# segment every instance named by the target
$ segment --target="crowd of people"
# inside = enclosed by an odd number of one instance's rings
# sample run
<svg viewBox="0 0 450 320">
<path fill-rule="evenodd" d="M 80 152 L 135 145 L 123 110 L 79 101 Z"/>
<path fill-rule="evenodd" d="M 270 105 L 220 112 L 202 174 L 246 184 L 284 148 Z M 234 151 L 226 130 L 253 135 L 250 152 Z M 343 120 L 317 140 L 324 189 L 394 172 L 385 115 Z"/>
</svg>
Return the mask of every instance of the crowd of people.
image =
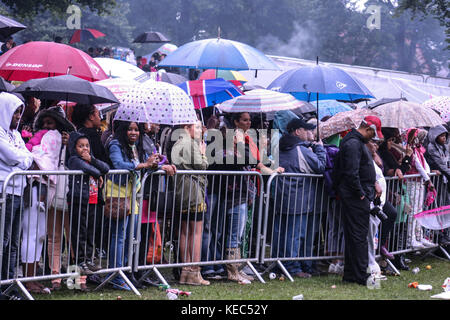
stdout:
<svg viewBox="0 0 450 320">
<path fill-rule="evenodd" d="M 427 192 L 436 192 L 442 206 L 448 204 L 450 170 L 449 165 L 448 129 L 445 125 L 427 129 L 413 128 L 401 133 L 398 129 L 383 127 L 380 119 L 374 116 L 366 116 L 358 128 L 321 140 L 317 136 L 317 120 L 303 118 L 290 111 L 278 111 L 273 121 L 264 121 L 247 112 L 222 115 L 214 113 L 203 122 L 173 127 L 116 120 L 110 115 L 109 127 L 105 128 L 98 109 L 93 105 L 78 104 L 68 111 L 54 102 L 28 97 L 25 103 L 14 95 L 2 92 L 0 98 L 0 188 L 10 173 L 25 170 L 82 170 L 86 175 L 71 175 L 61 198 L 59 187 L 61 177 L 32 174 L 18 176 L 6 186 L 6 208 L 1 279 L 13 279 L 17 276 L 19 259 L 22 267 L 22 276 L 34 276 L 42 260 L 43 248 L 47 247 L 48 258 L 44 259 L 52 274 L 60 274 L 62 248 L 71 246 L 71 261 L 75 261 L 81 273 L 80 290 L 89 291 L 87 283 L 95 280 L 95 272 L 101 269 L 98 262 L 99 245 L 108 233 L 101 232 L 105 225 L 98 224 L 107 208 L 122 204 L 108 202 L 113 197 L 125 200 L 124 208 L 131 207 L 133 194 L 143 188 L 145 200 L 160 184 L 147 181 L 141 186 L 143 174 L 163 170 L 167 177 L 174 177 L 178 170 L 259 172 L 264 175 L 279 174 L 279 181 L 271 191 L 270 204 L 274 210 L 272 232 L 268 237 L 273 257 L 286 258 L 312 257 L 320 221 L 310 218 L 320 210 L 325 213 L 328 233 L 327 255 L 346 256 L 344 260 L 331 260 L 328 272 L 342 274 L 344 281 L 365 285 L 370 273 L 383 277 L 375 256 L 374 237 L 380 223 L 383 231 L 379 237 L 380 253 L 401 269 L 408 269 L 402 254 L 394 256 L 388 251 L 395 223 L 405 230 L 405 248 L 423 249 L 434 245 L 412 215 L 424 210 Z M 174 212 L 180 218 L 178 246 L 179 262 L 189 264 L 180 268 L 179 284 L 209 285 L 211 279 L 225 278 L 241 283 L 250 283 L 255 278 L 239 263 L 216 264 L 199 266 L 195 262 L 223 260 L 232 261 L 240 260 L 243 254 L 243 243 L 249 235 L 247 225 L 252 223 L 259 205 L 255 199 L 260 196 L 258 182 L 251 179 L 219 179 L 213 175 L 181 175 L 174 184 L 176 204 Z M 128 264 L 128 238 L 142 223 L 142 233 L 155 232 L 158 219 L 144 214 L 156 210 L 144 201 L 145 210 L 135 203 L 134 214 L 109 220 L 108 268 L 119 268 Z M 283 262 L 288 272 L 296 277 L 309 278 L 319 273 L 315 262 L 303 259 Z M 25 282 L 26 288 L 33 293 L 48 293 L 61 288 L 61 278 L 54 278 L 50 289 L 38 281 Z M 408 174 L 420 174 L 420 178 L 408 179 L 397 187 L 406 190 L 387 190 L 385 177 L 397 177 L 401 180 Z M 224 143 L 212 156 L 223 161 L 212 161 L 206 151 L 216 132 L 222 135 Z M 139 263 L 145 263 L 156 257 L 148 249 L 149 237 L 142 236 Z M 249 131 L 260 128 L 280 130 L 274 136 L 258 135 L 266 142 L 257 144 Z M 406 194 L 410 200 L 409 211 L 398 209 L 394 194 Z M 432 172 L 439 173 L 444 180 L 444 187 L 437 190 L 428 175 Z M 120 274 L 110 282 L 115 289 L 131 290 Z M 283 173 L 324 174 L 325 180 L 305 176 L 283 179 Z M 263 152 L 278 151 L 279 167 L 271 167 L 273 154 L 264 161 Z M 111 169 L 129 170 L 134 175 L 105 175 Z M 450 243 L 447 229 L 440 233 L 439 240 L 446 245 Z M 233 130 L 231 145 L 227 139 L 227 129 Z M 136 279 L 143 275 L 130 275 L 137 287 Z M 142 211 L 142 221 L 137 220 Z"/>
</svg>

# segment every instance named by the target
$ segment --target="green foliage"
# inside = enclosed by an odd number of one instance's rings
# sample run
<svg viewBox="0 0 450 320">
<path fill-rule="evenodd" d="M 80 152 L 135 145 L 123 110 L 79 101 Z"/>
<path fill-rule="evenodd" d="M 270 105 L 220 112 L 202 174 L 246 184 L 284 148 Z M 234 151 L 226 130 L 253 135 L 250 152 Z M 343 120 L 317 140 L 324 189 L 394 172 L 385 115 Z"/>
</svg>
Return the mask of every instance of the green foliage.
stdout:
<svg viewBox="0 0 450 320">
<path fill-rule="evenodd" d="M 445 26 L 446 41 L 448 44 L 446 49 L 450 51 L 450 9 L 448 0 L 400 0 L 396 13 L 398 16 L 402 14 L 406 11 L 412 11 L 412 18 L 421 17 L 430 15 L 439 21 L 441 26 Z"/>
<path fill-rule="evenodd" d="M 446 9 L 439 4 L 443 1 L 400 1 L 398 9 L 392 0 L 370 0 L 365 3 L 366 7 L 372 4 L 381 6 L 381 29 L 369 30 L 366 25 L 369 14 L 359 9 L 355 0 L 251 0 L 166 0 L 122 0 L 77 1 L 82 5 L 82 27 L 98 29 L 108 36 L 74 45 L 83 49 L 100 46 L 124 46 L 134 49 L 136 55 L 145 55 L 157 49 L 161 44 L 136 44 L 131 42 L 141 33 L 147 31 L 160 31 L 178 46 L 194 40 L 217 37 L 220 26 L 220 37 L 246 43 L 270 54 L 295 57 L 314 60 L 317 56 L 324 61 L 398 70 L 436 75 L 446 64 L 445 28 L 439 25 L 439 20 L 432 17 Z M 37 14 L 18 20 L 28 26 L 27 30 L 22 31 L 15 36 L 15 40 L 52 40 L 56 34 L 62 36 L 67 44 L 73 31 L 66 28 L 66 19 L 70 16 L 64 12 L 69 0 L 65 0 Z M 14 17 L 15 4 L 33 1 L 2 1 L 10 5 L 9 16 Z M 43 8 L 57 1 L 47 1 L 38 2 Z M 430 16 L 422 15 L 421 19 L 411 19 L 425 10 Z M 411 7 L 411 3 L 426 3 L 416 7 Z M 29 11 L 38 5 L 34 4 L 21 13 Z"/>
</svg>

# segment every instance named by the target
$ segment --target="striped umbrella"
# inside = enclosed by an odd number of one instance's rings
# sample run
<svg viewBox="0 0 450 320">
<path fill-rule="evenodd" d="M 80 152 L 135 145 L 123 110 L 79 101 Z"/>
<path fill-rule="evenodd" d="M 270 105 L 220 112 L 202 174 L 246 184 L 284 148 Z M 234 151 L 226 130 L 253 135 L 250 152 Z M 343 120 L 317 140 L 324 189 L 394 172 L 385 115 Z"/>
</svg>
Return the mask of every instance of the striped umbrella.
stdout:
<svg viewBox="0 0 450 320">
<path fill-rule="evenodd" d="M 95 39 L 97 38 L 106 36 L 105 34 L 95 29 L 91 29 L 87 28 L 89 29 L 79 29 L 75 30 L 70 40 L 69 44 L 71 44 L 84 41 L 90 39 Z"/>
<path fill-rule="evenodd" d="M 256 90 L 247 91 L 244 95 L 223 102 L 217 107 L 224 112 L 265 112 L 263 113 L 283 110 L 292 110 L 301 107 L 304 103 L 296 99 L 291 95 L 270 90 L 260 89 L 254 89 Z"/>
</svg>

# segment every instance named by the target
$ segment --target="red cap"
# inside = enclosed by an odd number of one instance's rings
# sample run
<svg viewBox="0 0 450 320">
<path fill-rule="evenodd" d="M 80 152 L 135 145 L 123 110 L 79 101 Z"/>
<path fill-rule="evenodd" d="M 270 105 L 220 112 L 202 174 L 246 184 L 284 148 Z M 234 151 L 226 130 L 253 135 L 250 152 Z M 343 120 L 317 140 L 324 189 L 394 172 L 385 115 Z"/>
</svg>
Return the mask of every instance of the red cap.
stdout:
<svg viewBox="0 0 450 320">
<path fill-rule="evenodd" d="M 374 139 L 376 140 L 383 139 L 382 131 L 381 130 L 381 121 L 378 117 L 374 116 L 366 116 L 363 121 L 364 122 L 375 130 L 375 135 Z"/>
</svg>

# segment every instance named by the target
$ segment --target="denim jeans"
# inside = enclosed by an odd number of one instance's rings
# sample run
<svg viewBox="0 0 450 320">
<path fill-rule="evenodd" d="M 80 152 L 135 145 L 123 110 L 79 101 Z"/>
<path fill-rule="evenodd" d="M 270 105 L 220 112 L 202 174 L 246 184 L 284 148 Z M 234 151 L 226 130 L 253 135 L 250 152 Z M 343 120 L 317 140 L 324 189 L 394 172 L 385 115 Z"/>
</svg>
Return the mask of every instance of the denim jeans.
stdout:
<svg viewBox="0 0 450 320">
<path fill-rule="evenodd" d="M 212 261 L 223 260 L 222 256 L 223 220 L 224 216 L 223 211 L 219 210 L 218 203 L 219 195 L 215 194 L 208 194 L 207 201 L 208 209 L 204 217 L 202 240 L 202 246 L 201 261 Z M 202 266 L 202 272 L 213 271 L 217 271 L 224 267 L 223 266 L 215 265 Z"/>
<path fill-rule="evenodd" d="M 312 214 L 305 213 L 303 214 L 290 215 L 286 214 L 276 214 L 274 221 L 274 229 L 272 243 L 272 257 L 286 258 L 305 257 L 312 256 L 313 241 L 316 233 L 319 220 L 317 215 L 315 218 Z M 312 267 L 312 261 L 287 261 L 283 263 L 288 272 L 293 274 L 301 272 L 310 272 Z"/>
<path fill-rule="evenodd" d="M 130 231 L 132 223 L 131 222 L 131 216 L 128 217 L 128 221 L 129 220 L 127 224 L 126 231 L 124 247 L 124 256 L 125 254 L 124 260 L 124 264 L 125 266 L 128 265 L 128 257 L 129 243 Z M 137 233 L 137 230 L 139 222 L 139 216 L 138 214 L 134 214 L 134 223 L 133 238 L 136 237 Z"/>
<path fill-rule="evenodd" d="M 20 242 L 21 218 L 21 203 L 22 197 L 8 194 L 6 198 L 5 218 L 3 242 L 2 267 L 1 279 L 14 279 L 16 266 L 18 265 L 18 250 Z"/>
<path fill-rule="evenodd" d="M 109 268 L 113 268 L 122 267 L 124 262 L 124 251 L 125 247 L 124 246 L 126 238 L 126 233 L 129 216 L 128 216 L 123 219 L 111 219 L 111 241 L 109 249 Z"/>
<path fill-rule="evenodd" d="M 226 219 L 225 240 L 225 244 L 226 248 L 237 248 L 241 245 L 244 232 L 248 215 L 248 207 L 247 203 L 242 203 L 242 204 L 226 209 Z"/>
</svg>

